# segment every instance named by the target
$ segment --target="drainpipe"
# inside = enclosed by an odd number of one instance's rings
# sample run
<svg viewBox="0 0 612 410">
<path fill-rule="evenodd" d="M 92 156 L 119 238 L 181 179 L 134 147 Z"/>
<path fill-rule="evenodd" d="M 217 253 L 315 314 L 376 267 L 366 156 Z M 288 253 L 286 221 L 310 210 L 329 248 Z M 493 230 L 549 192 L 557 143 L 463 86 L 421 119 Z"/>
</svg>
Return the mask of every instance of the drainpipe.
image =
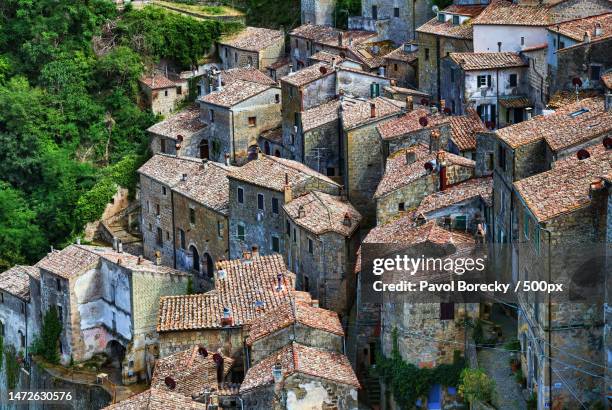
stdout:
<svg viewBox="0 0 612 410">
<path fill-rule="evenodd" d="M 232 131 L 232 148 L 234 164 L 236 161 L 236 156 L 235 137 L 234 117 L 234 112 L 235 111 L 231 110 Z"/>
<path fill-rule="evenodd" d="M 551 295 L 549 292 L 548 297 L 548 333 L 547 337 L 548 341 L 548 344 L 545 351 L 548 357 L 548 379 L 549 401 L 551 407 L 552 405 L 552 347 L 552 315 L 551 310 L 552 306 L 551 299 Z M 552 284 L 552 279 L 551 248 L 551 231 L 542 227 L 541 230 L 547 233 L 548 239 L 548 256 L 547 260 L 548 278 L 548 282 Z"/>
<path fill-rule="evenodd" d="M 437 88 L 437 98 L 438 102 L 439 102 L 441 98 L 440 81 L 441 83 L 440 68 L 440 40 L 439 36 L 436 36 L 436 66 Z"/>
<path fill-rule="evenodd" d="M 500 112 L 499 105 L 499 70 L 497 67 L 496 72 L 496 111 L 495 124 L 495 128 L 499 128 L 499 110 Z"/>
<path fill-rule="evenodd" d="M 172 235 L 173 257 L 173 266 L 175 270 L 177 267 L 177 258 L 176 241 L 175 234 L 176 234 L 175 219 L 174 195 L 172 188 L 170 188 L 171 203 L 172 223 Z M 162 241 L 163 239 L 163 231 L 162 233 Z"/>
</svg>

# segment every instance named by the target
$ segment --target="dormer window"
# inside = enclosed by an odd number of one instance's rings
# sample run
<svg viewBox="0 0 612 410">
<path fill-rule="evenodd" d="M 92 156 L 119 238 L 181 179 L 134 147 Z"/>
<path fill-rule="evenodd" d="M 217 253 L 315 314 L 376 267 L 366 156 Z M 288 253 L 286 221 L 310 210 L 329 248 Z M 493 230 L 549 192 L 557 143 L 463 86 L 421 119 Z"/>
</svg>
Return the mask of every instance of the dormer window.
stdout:
<svg viewBox="0 0 612 410">
<path fill-rule="evenodd" d="M 445 19 L 445 14 L 443 13 L 438 13 L 438 21 L 441 22 L 445 22 L 446 18 Z"/>
<path fill-rule="evenodd" d="M 452 20 L 453 25 L 459 25 L 460 23 L 460 19 L 458 15 L 453 15 Z"/>
</svg>

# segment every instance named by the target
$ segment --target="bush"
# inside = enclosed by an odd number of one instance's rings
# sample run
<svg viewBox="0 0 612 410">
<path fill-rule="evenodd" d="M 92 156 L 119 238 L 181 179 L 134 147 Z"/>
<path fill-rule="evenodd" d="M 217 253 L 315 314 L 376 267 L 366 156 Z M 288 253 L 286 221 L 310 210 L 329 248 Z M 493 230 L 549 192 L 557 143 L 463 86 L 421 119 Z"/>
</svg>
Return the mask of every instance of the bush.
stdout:
<svg viewBox="0 0 612 410">
<path fill-rule="evenodd" d="M 59 352 L 58 345 L 62 328 L 62 325 L 58 317 L 56 310 L 52 308 L 45 313 L 39 336 L 33 341 L 31 348 L 32 353 L 43 356 L 48 362 L 56 364 L 59 363 Z"/>
<path fill-rule="evenodd" d="M 484 403 L 491 403 L 495 389 L 495 381 L 487 375 L 483 369 L 466 369 L 461 372 L 461 383 L 459 387 L 459 391 L 472 405 L 476 400 Z"/>
<path fill-rule="evenodd" d="M 4 353 L 6 369 L 7 386 L 9 390 L 13 390 L 17 385 L 19 378 L 19 371 L 20 367 L 17 356 L 17 352 L 13 346 L 9 345 L 6 349 Z"/>
<path fill-rule="evenodd" d="M 520 341 L 517 339 L 513 339 L 513 340 L 506 342 L 503 347 L 504 347 L 504 349 L 511 351 L 520 351 L 521 347 L 520 345 Z"/>
</svg>

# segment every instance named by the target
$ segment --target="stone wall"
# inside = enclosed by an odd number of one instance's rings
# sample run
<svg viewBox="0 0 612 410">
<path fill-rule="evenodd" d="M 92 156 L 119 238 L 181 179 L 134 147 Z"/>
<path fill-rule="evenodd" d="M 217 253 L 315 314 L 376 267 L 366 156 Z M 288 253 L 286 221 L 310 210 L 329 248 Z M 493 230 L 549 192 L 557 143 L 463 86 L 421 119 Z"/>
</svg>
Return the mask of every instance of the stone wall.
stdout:
<svg viewBox="0 0 612 410">
<path fill-rule="evenodd" d="M 143 250 L 145 258 L 155 261 L 155 255 L 156 251 L 160 251 L 161 255 L 161 263 L 167 266 L 175 267 L 175 250 L 172 240 L 173 234 L 172 207 L 173 195 L 170 188 L 144 175 L 140 175 L 141 220 L 141 229 L 143 241 Z M 159 215 L 157 211 L 159 205 Z M 161 238 L 158 236 L 161 232 Z"/>
<path fill-rule="evenodd" d="M 73 328 L 78 329 L 78 322 L 74 317 L 71 310 L 71 302 L 69 281 L 41 269 L 41 310 L 43 317 L 49 309 L 57 309 L 61 306 L 61 312 L 62 332 L 60 336 L 60 350 L 63 360 L 69 359 L 73 349 L 72 338 Z"/>
<path fill-rule="evenodd" d="M 265 73 L 267 71 L 267 67 L 275 63 L 285 55 L 285 49 L 284 36 L 281 36 L 280 38 L 267 47 L 263 48 L 259 53 L 258 65 L 255 67 Z"/>
<path fill-rule="evenodd" d="M 303 0 L 301 3 L 301 24 L 306 24 L 308 23 L 316 25 L 325 25 L 332 26 L 334 23 L 334 17 L 336 0 Z"/>
<path fill-rule="evenodd" d="M 438 191 L 439 183 L 438 175 L 433 173 L 420 178 L 383 196 L 376 199 L 376 213 L 377 225 L 383 225 L 392 220 L 408 212 L 417 208 L 420 204 L 423 198 L 432 193 Z M 404 203 L 405 211 L 399 211 L 399 203 Z"/>
<path fill-rule="evenodd" d="M 242 328 L 232 327 L 218 329 L 206 329 L 194 330 L 161 332 L 159 337 L 160 343 L 160 357 L 164 358 L 174 353 L 188 349 L 197 344 L 205 347 L 208 351 L 215 352 L 220 351 L 226 356 L 237 358 L 242 358 L 243 348 L 243 333 Z M 243 361 L 239 360 L 234 366 L 240 367 Z"/>
<path fill-rule="evenodd" d="M 480 132 L 476 134 L 476 149 L 475 160 L 476 164 L 475 173 L 476 177 L 492 176 L 495 164 L 494 160 L 495 150 L 497 147 L 495 140 L 495 134 L 491 132 Z"/>
<path fill-rule="evenodd" d="M 220 44 L 219 47 L 219 56 L 221 60 L 221 68 L 224 70 L 240 67 L 249 67 L 249 66 L 260 69 L 259 65 L 260 61 L 258 52 L 243 50 Z"/>
<path fill-rule="evenodd" d="M 417 80 L 418 80 L 416 67 L 412 64 L 397 60 L 386 59 L 386 76 L 395 80 L 397 85 L 401 87 L 418 87 Z"/>
<path fill-rule="evenodd" d="M 337 83 L 336 87 L 339 93 L 341 89 L 345 94 L 356 97 L 365 98 L 372 98 L 377 96 L 371 94 L 371 84 L 378 84 L 381 91 L 386 87 L 390 86 L 390 79 L 386 77 L 382 77 L 374 74 L 367 73 L 360 71 L 346 70 L 340 69 L 337 73 Z"/>
<path fill-rule="evenodd" d="M 362 18 L 368 19 L 378 20 L 377 23 L 387 22 L 388 28 L 383 34 L 377 30 L 381 39 L 388 39 L 398 44 L 402 43 L 415 38 L 415 30 L 434 16 L 431 8 L 433 3 L 429 1 L 410 3 L 412 7 L 408 3 L 402 4 L 389 0 L 362 0 Z M 376 12 L 377 16 L 374 16 L 373 6 L 376 6 Z"/>
<path fill-rule="evenodd" d="M 334 120 L 318 127 L 307 131 L 303 134 L 304 142 L 304 164 L 317 171 L 325 175 L 332 176 L 332 171 L 334 176 L 340 176 L 341 170 L 341 156 L 342 154 L 340 142 L 340 124 L 338 120 Z"/>
<path fill-rule="evenodd" d="M 24 300 L 4 291 L 1 291 L 2 297 L 2 303 L 0 303 L 0 322 L 2 326 L 2 335 L 4 346 L 12 345 L 18 351 L 25 351 L 35 336 L 31 334 L 29 340 L 26 340 L 27 333 L 33 329 L 28 320 L 33 313 L 37 319 L 38 313 L 32 311 L 31 305 Z"/>
</svg>

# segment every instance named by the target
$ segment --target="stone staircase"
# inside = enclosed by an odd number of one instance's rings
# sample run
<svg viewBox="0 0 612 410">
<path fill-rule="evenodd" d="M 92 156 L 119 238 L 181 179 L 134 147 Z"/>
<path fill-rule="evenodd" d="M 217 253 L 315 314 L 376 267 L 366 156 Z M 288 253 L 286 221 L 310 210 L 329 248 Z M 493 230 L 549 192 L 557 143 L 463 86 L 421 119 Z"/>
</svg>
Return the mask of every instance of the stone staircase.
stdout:
<svg viewBox="0 0 612 410">
<path fill-rule="evenodd" d="M 109 225 L 104 224 L 106 228 L 113 237 L 118 238 L 121 242 L 123 246 L 124 251 L 136 255 L 141 255 L 143 246 L 141 237 L 131 234 L 123 224 L 119 221 L 115 221 Z"/>
<path fill-rule="evenodd" d="M 364 395 L 363 399 L 369 407 L 371 409 L 380 409 L 381 403 L 381 389 L 380 384 L 378 378 L 369 374 L 361 374 L 359 378 L 361 384 L 363 389 Z"/>
</svg>

